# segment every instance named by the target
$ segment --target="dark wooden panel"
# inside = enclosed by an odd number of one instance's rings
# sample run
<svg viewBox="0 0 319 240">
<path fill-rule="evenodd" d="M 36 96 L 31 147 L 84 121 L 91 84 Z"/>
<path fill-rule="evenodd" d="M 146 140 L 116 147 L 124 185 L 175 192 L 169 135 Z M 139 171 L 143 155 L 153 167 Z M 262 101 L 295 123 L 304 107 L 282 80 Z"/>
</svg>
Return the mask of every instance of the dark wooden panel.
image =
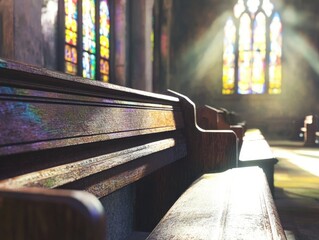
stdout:
<svg viewBox="0 0 319 240">
<path fill-rule="evenodd" d="M 92 97 L 107 97 L 120 100 L 126 99 L 140 102 L 169 103 L 169 104 L 178 103 L 178 99 L 174 97 L 124 87 L 103 82 L 84 79 L 84 78 L 49 70 L 44 68 L 18 63 L 10 60 L 0 59 L 0 85 L 14 87 L 45 91 L 45 90 L 54 92 L 69 93 L 80 95 L 84 95 Z"/>
<path fill-rule="evenodd" d="M 166 168 L 161 169 L 150 177 L 142 179 L 137 186 L 137 218 L 136 223 L 138 231 L 151 231 L 169 208 L 177 199 L 180 194 L 199 176 L 204 173 L 221 171 L 227 169 L 237 166 L 238 155 L 237 144 L 237 139 L 235 133 L 229 130 L 204 130 L 199 128 L 196 123 L 195 104 L 189 99 L 182 95 L 171 91 L 171 93 L 179 97 L 186 127 L 182 129 L 187 146 L 187 156 L 183 159 L 167 166 Z"/>
<path fill-rule="evenodd" d="M 194 178 L 206 172 L 219 171 L 238 166 L 238 141 L 235 133 L 230 130 L 204 130 L 198 127 L 196 117 L 196 106 L 189 98 L 178 93 L 170 91 L 175 96 L 179 97 L 181 103 L 185 125 L 185 130 L 186 138 L 188 142 L 187 146 L 189 159 L 192 163 L 190 172 Z"/>
<path fill-rule="evenodd" d="M 114 139 L 171 131 L 184 127 L 178 99 L 174 97 L 142 91 L 85 79 L 37 67 L 0 59 L 0 115 L 1 119 L 0 132 L 0 156 L 21 153 L 38 150 L 49 149 L 103 141 Z"/>
<path fill-rule="evenodd" d="M 171 138 L 142 145 L 116 152 L 82 160 L 42 170 L 0 181 L 0 188 L 38 187 L 49 188 L 56 188 L 94 175 L 95 182 L 85 188 L 89 191 L 100 197 L 108 194 L 122 187 L 139 179 L 160 167 L 183 157 L 186 153 L 185 144 L 176 139 Z M 138 164 L 126 165 L 134 160 L 141 159 L 152 154 L 152 158 L 138 166 Z M 160 152 L 166 153 L 161 159 L 153 155 Z M 99 173 L 103 173 L 103 177 L 101 181 L 97 180 Z M 124 166 L 120 170 L 115 167 Z"/>
<path fill-rule="evenodd" d="M 63 240 L 77 239 L 88 240 L 100 240 L 105 239 L 106 234 L 105 221 L 106 220 L 104 210 L 100 202 L 95 197 L 88 193 L 77 191 L 53 190 L 34 188 L 22 189 L 13 191 L 0 189 L 0 229 L 1 239 L 13 239 L 54 240 L 58 239 Z"/>
<path fill-rule="evenodd" d="M 209 130 L 209 129 L 213 130 L 220 129 L 229 129 L 229 127 L 226 123 L 225 125 L 224 122 L 221 118 L 222 111 L 212 107 L 208 106 L 203 106 L 205 107 L 201 107 L 197 108 L 197 122 L 198 124 L 201 128 Z M 219 126 L 223 123 L 223 127 Z"/>
<path fill-rule="evenodd" d="M 172 105 L 167 105 L 151 103 L 144 103 L 129 101 L 123 101 L 111 99 L 80 97 L 68 94 L 24 90 L 6 87 L 0 88 L 0 114 L 2 123 L 0 126 L 0 155 L 16 153 L 49 148 L 65 146 L 106 140 L 175 130 L 183 126 L 180 109 L 174 109 Z"/>
<path fill-rule="evenodd" d="M 197 108 L 197 122 L 199 126 L 203 129 L 210 130 L 230 130 L 234 131 L 238 139 L 238 149 L 240 150 L 242 143 L 243 137 L 245 130 L 243 125 L 231 125 L 228 123 L 226 121 L 224 112 L 220 110 L 207 105 L 203 107 Z"/>
</svg>

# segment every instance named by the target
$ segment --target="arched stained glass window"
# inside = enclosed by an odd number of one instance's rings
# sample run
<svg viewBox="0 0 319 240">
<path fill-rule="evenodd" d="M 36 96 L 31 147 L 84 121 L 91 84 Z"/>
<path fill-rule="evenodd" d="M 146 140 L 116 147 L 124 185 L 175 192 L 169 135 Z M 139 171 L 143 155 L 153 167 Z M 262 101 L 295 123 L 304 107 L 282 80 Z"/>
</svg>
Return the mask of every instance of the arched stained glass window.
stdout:
<svg viewBox="0 0 319 240">
<path fill-rule="evenodd" d="M 100 52 L 100 76 L 101 80 L 105 81 L 109 81 L 109 69 L 110 49 L 110 15 L 107 0 L 100 0 Z"/>
<path fill-rule="evenodd" d="M 77 49 L 78 35 L 78 7 L 77 0 L 66 0 L 65 3 L 65 47 L 64 45 L 65 51 L 64 57 L 65 61 L 65 72 L 72 74 L 76 74 L 77 72 L 77 63 L 78 59 L 77 55 L 78 53 Z"/>
<path fill-rule="evenodd" d="M 239 33 L 238 52 L 238 93 L 243 94 L 249 93 L 249 91 L 251 88 L 251 80 L 252 76 L 251 75 L 252 63 L 251 38 L 251 32 L 252 34 L 251 25 L 251 21 L 248 15 L 249 14 L 243 14 L 240 19 Z"/>
<path fill-rule="evenodd" d="M 282 74 L 281 76 L 282 68 L 281 60 L 282 54 L 282 41 L 281 28 L 282 28 L 280 19 L 278 14 L 275 14 L 275 15 L 270 25 L 270 44 L 269 65 L 269 92 L 272 93 L 276 94 L 281 92 L 281 84 Z"/>
<path fill-rule="evenodd" d="M 225 24 L 224 33 L 223 75 L 223 85 L 222 94 L 281 94 L 281 89 L 282 76 L 281 72 L 282 68 L 281 64 L 282 52 L 282 26 L 279 14 L 273 11 L 274 7 L 270 0 L 239 0 L 234 7 L 234 16 L 229 18 Z"/>
<path fill-rule="evenodd" d="M 235 51 L 236 29 L 234 23 L 232 19 L 228 19 L 228 20 L 225 27 L 224 50 L 223 58 L 224 62 L 223 67 L 223 87 L 224 85 L 223 93 L 226 94 L 233 94 L 235 90 L 235 67 L 234 63 L 235 59 Z"/>
<path fill-rule="evenodd" d="M 98 79 L 104 81 L 109 81 L 110 47 L 110 16 L 108 0 L 64 0 L 64 26 L 65 30 L 64 43 L 64 63 L 63 70 L 67 73 L 74 75 L 78 75 L 92 79 Z"/>
</svg>

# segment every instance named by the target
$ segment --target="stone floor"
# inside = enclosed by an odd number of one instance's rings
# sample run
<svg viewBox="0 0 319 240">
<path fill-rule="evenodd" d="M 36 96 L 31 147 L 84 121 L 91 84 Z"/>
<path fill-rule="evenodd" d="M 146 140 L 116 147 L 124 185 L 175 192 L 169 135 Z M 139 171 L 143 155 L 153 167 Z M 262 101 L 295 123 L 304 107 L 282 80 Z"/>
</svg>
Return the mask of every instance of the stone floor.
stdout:
<svg viewBox="0 0 319 240">
<path fill-rule="evenodd" d="M 275 203 L 281 219 L 282 224 L 287 236 L 288 240 L 319 240 L 319 148 L 304 148 L 302 142 L 277 141 L 273 142 L 269 141 L 273 151 L 279 161 L 275 168 Z"/>
</svg>

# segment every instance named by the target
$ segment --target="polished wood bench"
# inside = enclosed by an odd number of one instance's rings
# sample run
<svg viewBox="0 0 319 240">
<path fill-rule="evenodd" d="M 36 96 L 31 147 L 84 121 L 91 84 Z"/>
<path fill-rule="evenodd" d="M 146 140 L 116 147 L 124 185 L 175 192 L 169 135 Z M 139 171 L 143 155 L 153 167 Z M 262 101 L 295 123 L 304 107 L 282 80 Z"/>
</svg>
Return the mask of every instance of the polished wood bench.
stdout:
<svg viewBox="0 0 319 240">
<path fill-rule="evenodd" d="M 256 167 L 242 168 L 232 169 L 222 173 L 210 174 L 205 174 L 192 184 L 188 189 L 176 202 L 146 240 L 151 240 L 174 239 L 178 240 L 191 239 L 221 239 L 225 240 L 242 239 L 286 239 L 284 232 L 281 225 L 275 205 L 266 180 L 264 174 L 260 168 Z"/>
<path fill-rule="evenodd" d="M 1 236 L 13 236 L 19 228 L 19 237 L 26 239 L 36 233 L 39 239 L 57 239 L 56 232 L 67 228 L 76 229 L 76 221 L 84 208 L 75 206 L 70 214 L 59 214 L 75 205 L 81 205 L 95 212 L 96 204 L 92 201 L 93 207 L 83 198 L 84 204 L 78 198 L 74 200 L 74 192 L 65 194 L 64 191 L 84 191 L 90 194 L 90 198 L 97 198 L 104 209 L 103 215 L 99 210 L 96 217 L 99 226 L 92 228 L 92 235 L 100 231 L 96 238 L 97 240 L 105 233 L 97 227 L 104 224 L 107 238 L 128 238 L 137 231 L 150 232 L 178 198 L 196 178 L 207 172 L 217 172 L 236 167 L 238 160 L 236 135 L 230 130 L 217 131 L 199 129 L 196 124 L 195 105 L 187 98 L 170 90 L 169 95 L 161 95 L 98 82 L 0 59 L 0 114 L 1 119 L 0 132 L 0 201 L 1 219 L 0 230 Z M 85 229 L 92 227 L 90 214 L 86 214 L 79 223 Z M 40 221 L 45 230 L 39 231 L 29 222 L 21 219 Z M 87 239 L 84 235 L 74 233 L 77 239 Z M 11 224 L 12 217 L 22 220 Z"/>
<path fill-rule="evenodd" d="M 255 166 L 261 167 L 264 171 L 266 175 L 272 194 L 274 194 L 274 166 L 278 161 L 272 152 L 270 147 L 268 143 L 264 137 L 259 129 L 250 129 L 246 130 L 246 126 L 241 124 L 235 125 L 231 125 L 226 121 L 225 116 L 225 111 L 206 105 L 197 108 L 197 121 L 199 126 L 204 129 L 229 129 L 235 132 L 238 138 L 239 144 L 239 158 L 238 167 Z"/>
<path fill-rule="evenodd" d="M 273 195 L 274 193 L 274 170 L 275 164 L 279 161 L 273 153 L 267 141 L 264 137 L 259 129 L 248 129 L 245 134 L 243 138 L 243 143 L 240 151 L 239 158 L 239 166 L 241 167 L 254 166 L 258 166 L 263 169 L 266 175 L 270 189 Z"/>
</svg>

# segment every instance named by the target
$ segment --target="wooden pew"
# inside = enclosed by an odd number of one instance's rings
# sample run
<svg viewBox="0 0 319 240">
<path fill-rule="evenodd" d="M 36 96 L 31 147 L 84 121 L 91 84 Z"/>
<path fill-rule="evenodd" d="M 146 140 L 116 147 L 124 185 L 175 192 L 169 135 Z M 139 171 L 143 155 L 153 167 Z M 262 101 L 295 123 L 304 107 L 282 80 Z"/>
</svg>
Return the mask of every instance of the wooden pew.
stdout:
<svg viewBox="0 0 319 240">
<path fill-rule="evenodd" d="M 238 138 L 239 142 L 239 167 L 256 166 L 261 167 L 264 171 L 266 175 L 272 194 L 274 194 L 274 166 L 278 161 L 276 157 L 274 156 L 268 143 L 265 139 L 260 130 L 256 129 L 248 129 L 246 132 L 246 127 L 242 125 L 230 125 L 226 120 L 225 111 L 220 110 L 207 105 L 206 106 L 197 108 L 197 114 L 198 112 L 197 121 L 199 126 L 204 129 L 229 129 L 233 130 L 236 134 Z"/>
<path fill-rule="evenodd" d="M 100 202 L 92 195 L 83 191 L 42 189 L 38 188 L 24 188 L 19 190 L 5 189 L 1 189 L 0 194 L 0 227 L 1 239 L 5 240 L 22 239 L 39 240 L 48 239 L 71 240 L 75 239 L 90 240 L 98 240 L 105 239 L 106 233 L 105 222 L 106 220 L 104 210 Z"/>
<path fill-rule="evenodd" d="M 204 129 L 212 129 L 219 130 L 228 129 L 234 131 L 237 137 L 238 137 L 239 144 L 239 148 L 240 150 L 242 144 L 243 138 L 245 131 L 245 125 L 241 124 L 234 124 L 234 121 L 232 124 L 228 121 L 227 120 L 227 112 L 223 110 L 217 109 L 213 107 L 206 105 L 197 108 L 197 122 L 200 127 Z"/>
<path fill-rule="evenodd" d="M 243 143 L 240 151 L 239 160 L 239 166 L 241 167 L 254 166 L 258 166 L 263 169 L 263 170 L 266 175 L 270 189 L 273 195 L 274 193 L 274 167 L 278 160 L 274 155 L 268 143 L 264 137 L 259 129 L 248 129 L 245 134 L 243 139 Z"/>
<path fill-rule="evenodd" d="M 13 204 L 1 205 L 1 210 L 7 214 L 1 220 L 0 233 L 6 232 L 9 237 L 18 227 L 25 230 L 21 239 L 28 239 L 33 234 L 39 234 L 38 239 L 56 239 L 52 231 L 61 231 L 65 228 L 73 229 L 72 223 L 66 218 L 70 215 L 60 217 L 58 211 L 53 219 L 45 211 L 53 204 L 56 209 L 70 208 L 57 201 L 64 190 L 75 190 L 86 191 L 98 198 L 104 209 L 107 220 L 105 226 L 106 238 L 128 238 L 137 231 L 151 231 L 176 200 L 195 179 L 205 172 L 222 171 L 237 166 L 238 156 L 236 137 L 232 131 L 206 131 L 198 128 L 195 122 L 195 105 L 185 97 L 176 93 L 170 92 L 174 96 L 155 94 L 89 80 L 18 63 L 0 59 L 0 199 Z M 62 229 L 53 228 L 49 231 L 39 231 L 21 221 L 17 221 L 17 226 L 6 224 L 14 214 L 17 219 L 25 217 L 26 212 L 15 210 L 15 201 L 23 200 L 21 206 L 31 206 L 37 210 L 27 212 L 29 219 L 36 219 L 39 211 L 45 228 L 50 229 L 53 224 Z M 91 221 L 85 217 L 80 224 L 89 227 L 85 222 Z M 40 196 L 42 191 L 53 197 L 48 198 Z M 72 214 L 71 219 L 77 218 L 77 213 Z M 97 227 L 92 229 L 92 233 L 99 231 Z M 82 235 L 75 239 L 87 239 Z M 42 201 L 44 206 L 43 213 L 41 209 Z M 39 198 L 41 203 L 37 209 Z M 61 227 L 59 223 L 66 223 Z"/>
<path fill-rule="evenodd" d="M 272 196 L 267 179 L 264 172 L 260 167 L 255 166 L 253 167 L 234 168 L 224 172 L 203 174 L 186 190 L 170 209 L 151 233 L 146 240 L 177 239 L 175 240 L 194 239 L 286 239 Z M 179 99 L 185 104 L 189 99 L 183 97 Z"/>
<path fill-rule="evenodd" d="M 302 133 L 303 131 L 304 139 L 304 145 L 307 146 L 314 146 L 318 145 L 319 131 L 319 120 L 317 115 L 307 115 L 304 120 L 304 127 L 301 128 Z"/>
<path fill-rule="evenodd" d="M 237 165 L 238 157 L 236 134 L 229 130 L 204 130 L 199 128 L 196 123 L 195 105 L 186 96 L 170 91 L 171 96 L 155 94 L 83 79 L 7 61 L 0 61 L 0 89 L 1 119 L 3 123 L 0 127 L 0 208 L 2 215 L 0 230 L 1 236 L 11 236 L 17 229 L 23 229 L 21 237 L 13 239 L 31 239 L 35 234 L 40 239 L 61 239 L 51 232 L 59 232 L 68 229 L 66 239 L 87 239 L 87 229 L 91 229 L 92 239 L 129 239 L 137 235 L 135 231 L 152 231 L 159 221 L 169 222 L 168 227 L 164 227 L 161 222 L 155 230 L 156 235 L 160 232 L 173 231 L 175 239 L 184 239 L 189 229 L 194 235 L 194 239 L 199 239 L 202 233 L 209 231 L 210 238 L 217 235 L 224 239 L 259 235 L 258 239 L 274 236 L 285 239 L 264 175 L 259 168 L 249 168 L 231 169 Z M 26 219 L 43 225 L 43 231 L 38 230 L 22 221 L 12 224 L 12 215 L 17 219 Z M 91 193 L 80 197 L 76 197 L 78 190 Z M 83 234 L 72 232 L 77 230 L 80 225 L 83 230 Z M 183 225 L 185 218 L 190 218 L 189 225 Z M 162 235 L 156 239 L 170 239 Z M 162 218 L 172 205 L 167 217 Z M 179 229 L 178 234 L 174 233 L 175 229 Z M 21 205 L 24 211 L 18 210 Z M 153 232 L 149 238 L 155 237 Z M 100 212 L 103 205 L 104 212 Z"/>
</svg>

